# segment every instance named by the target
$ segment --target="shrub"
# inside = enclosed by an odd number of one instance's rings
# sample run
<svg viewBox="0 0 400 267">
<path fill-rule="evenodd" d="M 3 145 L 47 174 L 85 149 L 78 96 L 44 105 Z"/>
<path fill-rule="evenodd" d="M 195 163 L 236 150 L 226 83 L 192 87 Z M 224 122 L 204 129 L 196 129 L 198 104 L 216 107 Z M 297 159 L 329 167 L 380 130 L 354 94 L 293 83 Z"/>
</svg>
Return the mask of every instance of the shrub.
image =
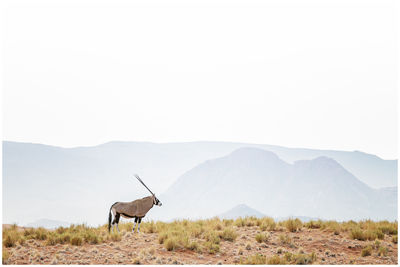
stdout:
<svg viewBox="0 0 400 267">
<path fill-rule="evenodd" d="M 361 240 L 362 241 L 366 240 L 365 236 L 363 232 L 360 228 L 355 228 L 351 230 L 350 237 L 353 239 Z"/>
<path fill-rule="evenodd" d="M 322 227 L 322 222 L 321 220 L 315 221 L 312 220 L 305 224 L 305 227 L 311 229 L 318 229 Z"/>
<path fill-rule="evenodd" d="M 288 219 L 288 220 L 284 222 L 284 224 L 287 230 L 291 232 L 295 232 L 302 228 L 302 223 L 299 219 L 295 218 L 297 219 Z"/>
<path fill-rule="evenodd" d="M 280 235 L 279 238 L 281 243 L 284 244 L 290 244 L 291 242 L 291 238 L 287 235 Z"/>
<path fill-rule="evenodd" d="M 160 234 L 159 235 L 158 240 L 160 244 L 163 244 L 164 242 L 168 237 L 168 233 L 164 232 Z"/>
<path fill-rule="evenodd" d="M 224 226 L 231 226 L 233 224 L 233 220 L 231 219 L 223 219 L 223 222 Z"/>
<path fill-rule="evenodd" d="M 288 252 L 287 251 L 284 255 L 284 259 L 288 262 L 291 262 L 293 259 L 294 255 L 292 253 Z"/>
<path fill-rule="evenodd" d="M 205 239 L 210 242 L 215 244 L 219 244 L 220 242 L 220 238 L 218 234 L 216 232 L 212 231 L 206 234 Z"/>
<path fill-rule="evenodd" d="M 385 247 L 379 247 L 378 254 L 378 256 L 387 256 L 388 252 L 388 249 Z"/>
<path fill-rule="evenodd" d="M 238 234 L 232 229 L 230 228 L 226 228 L 225 230 L 220 233 L 219 237 L 224 240 L 232 242 L 233 241 L 237 238 Z"/>
<path fill-rule="evenodd" d="M 256 241 L 259 243 L 265 242 L 266 243 L 269 239 L 270 238 L 269 234 L 265 234 L 259 233 L 261 234 L 257 234 L 255 237 Z"/>
<path fill-rule="evenodd" d="M 208 250 L 208 251 L 210 254 L 214 254 L 218 252 L 219 252 L 220 248 L 221 247 L 217 244 L 211 242 L 207 242 L 206 241 L 205 246 Z"/>
<path fill-rule="evenodd" d="M 393 223 L 390 223 L 386 221 L 384 221 L 377 223 L 378 225 L 378 229 L 382 231 L 384 234 L 393 235 L 397 235 L 398 231 L 398 227 L 397 222 Z"/>
<path fill-rule="evenodd" d="M 85 242 L 91 244 L 96 244 L 100 243 L 101 238 L 94 232 L 92 231 L 86 231 L 83 236 Z"/>
<path fill-rule="evenodd" d="M 298 254 L 294 256 L 296 257 L 295 258 L 294 263 L 298 265 L 307 265 L 312 263 L 313 261 L 313 257 L 309 255 L 303 254 Z"/>
<path fill-rule="evenodd" d="M 245 220 L 241 217 L 240 217 L 236 219 L 234 223 L 235 226 L 241 227 L 245 226 Z"/>
<path fill-rule="evenodd" d="M 247 245 L 245 246 L 246 250 L 251 250 L 251 244 L 249 242 L 245 244 Z"/>
<path fill-rule="evenodd" d="M 374 249 L 379 249 L 379 248 L 381 244 L 382 243 L 378 240 L 376 240 L 372 246 Z"/>
<path fill-rule="evenodd" d="M 62 234 L 66 232 L 67 230 L 67 228 L 61 227 L 60 227 L 56 229 L 56 231 L 58 234 Z"/>
<path fill-rule="evenodd" d="M 2 252 L 2 263 L 3 265 L 7 264 L 7 260 L 9 259 L 10 255 L 8 251 L 3 247 Z"/>
<path fill-rule="evenodd" d="M 216 223 L 213 227 L 214 230 L 222 230 L 223 228 L 223 227 L 221 223 Z"/>
<path fill-rule="evenodd" d="M 177 245 L 177 240 L 174 238 L 169 238 L 165 240 L 164 244 L 165 248 L 169 251 L 172 251 L 176 249 L 178 244 Z"/>
<path fill-rule="evenodd" d="M 71 238 L 70 234 L 66 233 L 63 233 L 65 234 L 60 235 L 59 239 L 61 244 L 68 243 L 70 243 Z"/>
<path fill-rule="evenodd" d="M 155 223 L 152 220 L 150 223 L 146 223 L 144 229 L 146 233 L 155 233 L 157 232 L 157 228 Z"/>
<path fill-rule="evenodd" d="M 24 229 L 23 234 L 25 237 L 29 239 L 34 238 L 34 234 L 35 232 L 33 228 L 27 228 L 29 229 Z"/>
<path fill-rule="evenodd" d="M 361 256 L 363 256 L 361 257 L 370 256 L 372 252 L 372 247 L 370 246 L 366 246 L 368 247 L 363 248 L 361 252 Z"/>
<path fill-rule="evenodd" d="M 255 217 L 246 217 L 245 220 L 245 226 L 249 227 L 254 226 L 255 226 L 257 222 L 257 218 Z"/>
<path fill-rule="evenodd" d="M 58 242 L 56 235 L 54 233 L 50 234 L 47 238 L 46 243 L 47 246 L 53 246 L 57 244 L 58 243 L 57 240 Z"/>
<path fill-rule="evenodd" d="M 6 248 L 9 247 L 14 247 L 18 241 L 19 240 L 19 236 L 17 232 L 13 231 L 9 231 L 3 234 L 3 244 Z"/>
<path fill-rule="evenodd" d="M 273 218 L 267 217 L 260 219 L 260 230 L 264 231 L 268 230 L 270 231 L 274 231 L 276 228 L 276 224 Z"/>
<path fill-rule="evenodd" d="M 41 240 L 46 240 L 47 238 L 47 230 L 44 229 L 44 228 L 38 227 L 40 228 L 35 229 L 34 234 L 34 239 Z"/>
<path fill-rule="evenodd" d="M 115 242 L 116 241 L 120 241 L 122 239 L 120 234 L 118 233 L 114 233 L 110 234 L 109 238 L 113 241 Z"/>
<path fill-rule="evenodd" d="M 268 258 L 266 263 L 269 265 L 276 265 L 283 264 L 287 264 L 284 258 L 282 258 L 276 255 L 273 256 L 269 258 Z"/>
<path fill-rule="evenodd" d="M 312 264 L 316 259 L 317 258 L 315 252 L 313 252 L 310 254 L 293 254 L 289 252 L 287 252 L 286 254 L 285 252 L 284 258 L 286 261 L 292 264 L 305 265 Z"/>
<path fill-rule="evenodd" d="M 342 228 L 341 224 L 335 221 L 331 221 L 323 222 L 321 220 L 322 226 L 321 228 L 326 229 L 333 232 L 336 236 L 337 235 L 341 232 Z"/>
<path fill-rule="evenodd" d="M 70 241 L 71 245 L 80 246 L 81 246 L 83 242 L 82 237 L 76 235 L 72 237 Z"/>
<path fill-rule="evenodd" d="M 241 261 L 241 264 L 252 265 L 262 265 L 266 264 L 266 258 L 265 256 L 258 253 L 257 254 L 249 256 L 243 261 Z"/>
<path fill-rule="evenodd" d="M 368 240 L 372 241 L 376 239 L 384 239 L 384 233 L 379 229 L 369 229 L 365 231 L 362 231 L 359 227 L 355 227 L 357 228 L 352 229 L 350 235 L 351 238 L 363 241 Z"/>
<path fill-rule="evenodd" d="M 200 246 L 197 242 L 193 241 L 188 245 L 188 247 L 187 248 L 194 251 L 199 252 L 201 252 L 202 251 Z"/>
</svg>

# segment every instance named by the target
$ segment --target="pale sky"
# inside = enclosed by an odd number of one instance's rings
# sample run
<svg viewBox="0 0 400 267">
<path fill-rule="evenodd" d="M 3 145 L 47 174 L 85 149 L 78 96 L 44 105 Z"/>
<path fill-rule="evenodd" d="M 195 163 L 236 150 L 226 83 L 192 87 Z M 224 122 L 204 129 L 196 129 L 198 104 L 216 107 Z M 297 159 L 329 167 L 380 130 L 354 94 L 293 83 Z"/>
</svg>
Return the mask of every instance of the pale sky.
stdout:
<svg viewBox="0 0 400 267">
<path fill-rule="evenodd" d="M 61 1 L 6 1 L 2 16 L 3 24 L 3 67 L 3 140 L 41 143 L 66 147 L 95 145 L 113 140 L 164 142 L 198 141 L 203 140 L 260 143 L 293 147 L 346 150 L 359 150 L 388 159 L 397 158 L 397 19 L 393 1 L 217 1 Z"/>
</svg>

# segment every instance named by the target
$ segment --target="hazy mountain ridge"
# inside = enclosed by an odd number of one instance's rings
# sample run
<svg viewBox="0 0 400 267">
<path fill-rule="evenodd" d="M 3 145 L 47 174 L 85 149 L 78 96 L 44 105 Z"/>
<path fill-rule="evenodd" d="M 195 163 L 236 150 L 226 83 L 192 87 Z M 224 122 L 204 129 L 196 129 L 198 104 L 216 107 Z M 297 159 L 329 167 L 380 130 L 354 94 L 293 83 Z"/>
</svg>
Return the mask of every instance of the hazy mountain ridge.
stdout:
<svg viewBox="0 0 400 267">
<path fill-rule="evenodd" d="M 18 222 L 24 224 L 45 217 L 56 218 L 63 221 L 75 222 L 86 222 L 90 224 L 104 223 L 109 206 L 116 201 L 129 201 L 150 194 L 133 177 L 133 173 L 138 173 L 158 196 L 178 180 L 176 179 L 205 161 L 211 165 L 215 164 L 213 159 L 222 157 L 244 146 L 267 148 L 273 152 L 262 157 L 271 157 L 271 162 L 282 165 L 279 171 L 288 172 L 290 168 L 285 168 L 293 161 L 321 154 L 334 154 L 336 161 L 350 162 L 350 168 L 356 169 L 361 173 L 369 173 L 372 166 L 379 173 L 396 173 L 394 180 L 397 182 L 397 161 L 385 161 L 375 156 L 358 152 L 325 151 L 321 150 L 294 149 L 275 146 L 217 142 L 201 142 L 160 144 L 140 142 L 110 142 L 99 146 L 89 147 L 65 148 L 36 144 L 3 141 L 3 220 L 9 223 Z M 382 186 L 393 179 L 391 175 L 373 176 L 373 184 L 382 182 Z M 253 184 L 241 185 L 252 199 L 257 183 L 254 179 Z M 385 189 L 380 195 L 381 199 L 397 199 L 397 191 L 390 193 Z M 229 165 L 228 170 L 220 169 L 221 178 L 229 174 Z M 226 211 L 235 205 L 231 205 L 224 210 L 218 210 L 213 215 Z M 235 155 L 246 161 L 244 153 Z M 253 173 L 259 180 L 265 178 Z M 26 203 L 32 204 L 27 211 Z M 252 158 L 249 163 L 260 160 Z M 258 169 L 268 168 L 265 164 Z M 22 215 L 20 209 L 26 209 Z M 269 168 L 275 168 L 273 163 Z M 235 184 L 241 184 L 236 179 Z M 306 214 L 294 213 L 303 216 Z M 352 162 L 356 162 L 353 167 Z"/>
<path fill-rule="evenodd" d="M 55 229 L 59 227 L 68 227 L 72 224 L 67 222 L 62 221 L 47 219 L 40 219 L 33 222 L 26 224 L 25 227 L 32 227 L 36 228 L 41 227 L 48 229 Z"/>
<path fill-rule="evenodd" d="M 239 217 L 255 217 L 259 218 L 267 216 L 265 215 L 260 212 L 256 210 L 251 208 L 248 206 L 244 204 L 240 204 L 227 211 L 216 216 L 222 219 L 235 219 Z"/>
<path fill-rule="evenodd" d="M 389 194 L 384 190 L 372 189 L 358 179 L 334 160 L 326 157 L 321 157 L 311 160 L 305 160 L 297 161 L 293 164 L 289 164 L 278 158 L 274 153 L 254 148 L 242 148 L 224 157 L 208 161 L 194 168 L 183 175 L 161 197 L 167 204 L 164 209 L 156 212 L 156 216 L 171 216 L 185 218 L 200 218 L 222 213 L 234 206 L 243 203 L 259 211 L 272 217 L 284 217 L 289 215 L 341 220 L 356 219 L 389 219 L 394 220 L 397 216 L 397 194 Z"/>
</svg>

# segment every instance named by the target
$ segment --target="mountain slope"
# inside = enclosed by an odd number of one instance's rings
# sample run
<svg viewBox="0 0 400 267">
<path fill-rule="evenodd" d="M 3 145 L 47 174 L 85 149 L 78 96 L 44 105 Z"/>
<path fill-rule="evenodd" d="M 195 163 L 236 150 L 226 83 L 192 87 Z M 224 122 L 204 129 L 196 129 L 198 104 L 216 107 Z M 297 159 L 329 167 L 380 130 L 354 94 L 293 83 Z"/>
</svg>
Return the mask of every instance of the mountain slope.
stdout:
<svg viewBox="0 0 400 267">
<path fill-rule="evenodd" d="M 334 160 L 326 157 L 321 157 L 311 160 L 304 160 L 289 164 L 278 158 L 274 153 L 254 148 L 244 148 L 237 150 L 225 157 L 207 161 L 184 174 L 159 198 L 166 203 L 164 208 L 157 211 L 156 217 L 165 218 L 169 216 L 185 218 L 202 218 L 221 213 L 233 206 L 244 203 L 263 213 L 273 217 L 281 217 L 293 215 L 341 220 L 356 219 L 387 219 L 394 220 L 397 216 L 397 202 L 394 203 L 393 194 L 371 188 L 359 180 Z"/>
<path fill-rule="evenodd" d="M 331 151 L 287 148 L 275 146 L 251 144 L 216 142 L 204 142 L 160 144 L 140 142 L 112 142 L 97 146 L 89 147 L 65 148 L 36 144 L 11 142 L 3 141 L 3 222 L 11 223 L 16 222 L 23 224 L 45 217 L 56 218 L 74 223 L 86 222 L 90 224 L 104 223 L 110 205 L 116 201 L 128 201 L 145 196 L 149 194 L 133 177 L 133 173 L 138 173 L 152 190 L 159 195 L 175 182 L 176 178 L 182 175 L 187 171 L 207 160 L 224 156 L 242 147 L 247 146 L 264 148 L 273 152 L 287 162 L 291 163 L 295 160 L 314 158 L 321 155 L 329 156 L 334 159 L 364 182 L 381 187 L 397 185 L 397 160 L 393 161 L 383 160 L 373 155 L 357 152 Z M 30 208 L 26 210 L 26 203 L 30 204 Z M 252 188 L 246 188 L 250 193 Z M 382 198 L 387 198 L 384 192 Z M 359 177 L 358 173 L 365 174 Z M 24 213 L 19 212 L 24 209 Z"/>
<path fill-rule="evenodd" d="M 47 219 L 40 219 L 33 222 L 26 224 L 25 227 L 31 227 L 35 228 L 42 227 L 48 229 L 55 229 L 59 227 L 69 227 L 70 225 L 70 223 L 62 221 L 53 220 Z"/>
<path fill-rule="evenodd" d="M 235 219 L 240 217 L 244 218 L 245 217 L 255 217 L 259 218 L 267 216 L 265 215 L 260 212 L 256 210 L 251 208 L 244 204 L 240 204 L 225 212 L 221 214 L 220 214 L 216 216 L 222 219 Z"/>
</svg>

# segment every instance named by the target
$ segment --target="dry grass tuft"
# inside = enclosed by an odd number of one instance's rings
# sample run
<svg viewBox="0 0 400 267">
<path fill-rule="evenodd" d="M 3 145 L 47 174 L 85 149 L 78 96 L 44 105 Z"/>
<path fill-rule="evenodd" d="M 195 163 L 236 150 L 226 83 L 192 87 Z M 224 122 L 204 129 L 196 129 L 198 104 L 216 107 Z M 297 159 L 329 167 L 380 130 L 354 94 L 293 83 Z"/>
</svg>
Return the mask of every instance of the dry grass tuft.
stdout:
<svg viewBox="0 0 400 267">
<path fill-rule="evenodd" d="M 231 228 L 227 228 L 223 230 L 219 235 L 220 238 L 224 240 L 232 242 L 237 238 L 238 234 Z"/>
<path fill-rule="evenodd" d="M 281 234 L 279 237 L 279 239 L 281 243 L 281 244 L 286 245 L 287 245 L 291 244 L 292 240 L 290 237 L 291 236 Z"/>
<path fill-rule="evenodd" d="M 372 252 L 372 247 L 370 246 L 366 246 L 368 247 L 363 248 L 361 252 L 361 256 L 363 257 L 370 256 Z"/>
<path fill-rule="evenodd" d="M 284 222 L 284 224 L 287 230 L 291 232 L 295 232 L 301 229 L 302 225 L 303 225 L 301 221 L 300 220 L 296 218 L 297 219 L 289 219 Z"/>
<path fill-rule="evenodd" d="M 244 260 L 241 259 L 240 264 L 251 265 L 262 265 L 266 264 L 267 261 L 265 256 L 258 253 L 257 254 L 249 256 Z"/>
<path fill-rule="evenodd" d="M 387 256 L 388 252 L 388 249 L 385 247 L 380 246 L 378 250 L 378 256 Z"/>
<path fill-rule="evenodd" d="M 9 252 L 3 247 L 2 250 L 2 262 L 3 266 L 5 264 L 7 264 L 7 262 L 10 256 Z"/>
<path fill-rule="evenodd" d="M 265 242 L 265 243 L 269 240 L 270 236 L 268 233 L 259 233 L 261 234 L 257 234 L 255 237 L 256 241 L 259 243 Z"/>
</svg>

